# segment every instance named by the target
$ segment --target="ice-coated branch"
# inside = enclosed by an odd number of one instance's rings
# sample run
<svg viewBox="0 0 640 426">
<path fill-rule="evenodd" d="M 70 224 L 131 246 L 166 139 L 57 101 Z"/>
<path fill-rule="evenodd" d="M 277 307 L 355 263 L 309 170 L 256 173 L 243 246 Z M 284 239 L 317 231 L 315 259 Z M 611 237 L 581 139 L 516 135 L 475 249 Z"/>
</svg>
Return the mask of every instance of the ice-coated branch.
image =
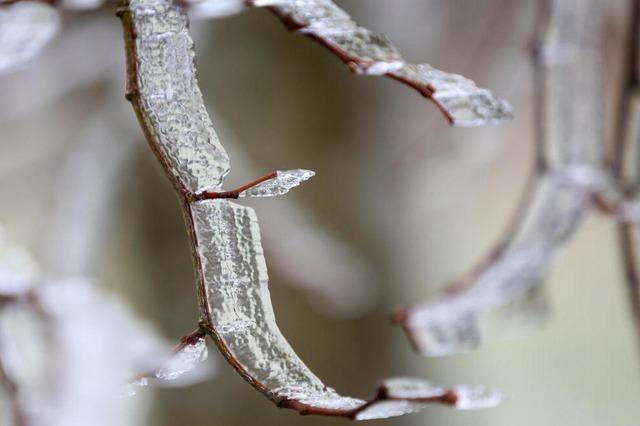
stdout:
<svg viewBox="0 0 640 426">
<path fill-rule="evenodd" d="M 538 120 L 541 126 L 538 137 L 536 167 L 516 217 L 505 233 L 504 238 L 475 270 L 435 301 L 412 307 L 398 313 L 395 318 L 403 327 L 416 350 L 425 355 L 436 356 L 474 349 L 481 343 L 488 311 L 516 303 L 520 312 L 529 316 L 536 313 L 538 290 L 547 267 L 557 251 L 573 234 L 592 205 L 592 196 L 607 187 L 608 177 L 604 162 L 603 107 L 600 94 L 602 83 L 599 37 L 601 33 L 602 3 L 596 0 L 549 0 L 544 4 L 541 21 L 542 41 L 536 57 Z"/>
<path fill-rule="evenodd" d="M 358 26 L 347 13 L 330 0 L 246 0 L 247 5 L 268 8 L 286 25 L 289 30 L 298 32 L 315 40 L 327 48 L 345 63 L 354 73 L 370 75 L 383 75 L 412 87 L 424 96 L 431 99 L 453 125 L 460 126 L 477 126 L 496 123 L 511 119 L 513 111 L 507 102 L 496 97 L 488 90 L 477 87 L 474 82 L 461 76 L 438 70 L 427 64 L 410 64 L 405 61 L 396 47 L 383 35 Z"/>
<path fill-rule="evenodd" d="M 311 172 L 300 170 L 273 173 L 233 191 L 222 191 L 222 182 L 230 168 L 229 159 L 217 137 L 203 103 L 195 74 L 193 44 L 187 29 L 187 17 L 183 7 L 168 0 L 122 0 L 118 9 L 124 28 L 128 76 L 127 97 L 131 102 L 148 141 L 179 193 L 191 241 L 201 318 L 200 326 L 214 341 L 227 360 L 245 380 L 279 406 L 296 410 L 303 414 L 317 414 L 362 419 L 388 417 L 415 411 L 430 403 L 441 403 L 462 408 L 476 408 L 494 405 L 500 400 L 499 394 L 484 388 L 462 388 L 447 391 L 417 380 L 395 380 L 383 385 L 372 402 L 341 396 L 326 386 L 311 372 L 295 353 L 277 326 L 268 290 L 268 278 L 257 219 L 253 209 L 232 203 L 229 199 L 244 196 L 280 195 L 312 176 Z"/>
<path fill-rule="evenodd" d="M 304 414 L 321 414 L 347 417 L 356 419 L 388 417 L 414 411 L 423 403 L 435 402 L 453 405 L 455 401 L 462 402 L 464 398 L 454 391 L 446 391 L 430 386 L 422 386 L 412 399 L 405 398 L 392 404 L 383 396 L 369 403 L 340 395 L 322 383 L 306 366 L 295 353 L 279 330 L 270 300 L 266 264 L 261 246 L 257 217 L 252 209 L 223 200 L 204 200 L 191 204 L 191 213 L 197 242 L 199 273 L 204 284 L 204 322 L 216 339 L 218 344 L 233 360 L 235 367 L 250 380 L 252 384 L 281 406 L 300 410 Z M 485 404 L 485 397 L 495 402 L 500 399 L 493 393 L 487 390 L 481 399 L 463 402 L 471 406 Z"/>
</svg>

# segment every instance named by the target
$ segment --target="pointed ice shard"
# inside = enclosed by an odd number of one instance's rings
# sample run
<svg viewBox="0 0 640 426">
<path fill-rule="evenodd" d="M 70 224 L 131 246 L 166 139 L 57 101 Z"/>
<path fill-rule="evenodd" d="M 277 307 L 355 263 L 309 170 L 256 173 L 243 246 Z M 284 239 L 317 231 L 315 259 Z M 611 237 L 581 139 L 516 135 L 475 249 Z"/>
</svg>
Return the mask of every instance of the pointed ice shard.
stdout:
<svg viewBox="0 0 640 426">
<path fill-rule="evenodd" d="M 287 194 L 292 188 L 299 186 L 303 182 L 309 179 L 315 175 L 315 172 L 309 170 L 299 169 L 293 169 L 295 170 L 277 171 L 276 176 L 270 179 L 264 181 L 240 193 L 238 197 L 269 197 Z"/>
<path fill-rule="evenodd" d="M 51 40 L 58 33 L 60 21 L 59 15 L 55 8 L 43 2 L 35 1 L 22 1 L 8 5 L 0 5 L 0 74 L 11 71 L 20 65 L 36 56 Z"/>
<path fill-rule="evenodd" d="M 160 368 L 155 373 L 155 378 L 165 381 L 174 381 L 181 378 L 186 374 L 192 372 L 202 365 L 208 358 L 208 351 L 204 337 L 199 337 L 194 341 L 187 344 L 179 350 Z"/>
</svg>

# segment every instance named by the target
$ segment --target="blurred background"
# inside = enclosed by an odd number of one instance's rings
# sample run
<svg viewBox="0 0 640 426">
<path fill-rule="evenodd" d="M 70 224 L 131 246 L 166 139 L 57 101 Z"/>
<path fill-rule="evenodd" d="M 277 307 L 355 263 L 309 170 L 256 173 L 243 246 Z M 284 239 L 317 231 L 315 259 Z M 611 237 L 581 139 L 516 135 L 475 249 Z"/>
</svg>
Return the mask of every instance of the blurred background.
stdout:
<svg viewBox="0 0 640 426">
<path fill-rule="evenodd" d="M 511 123 L 479 128 L 451 128 L 434 106 L 411 90 L 387 79 L 356 77 L 324 49 L 304 37 L 288 34 L 274 17 L 260 9 L 216 21 L 193 21 L 199 78 L 207 106 L 232 163 L 229 188 L 275 169 L 305 168 L 317 171 L 317 177 L 286 197 L 248 201 L 260 217 L 274 306 L 280 327 L 303 360 L 320 378 L 343 394 L 369 398 L 381 378 L 400 375 L 417 376 L 444 384 L 484 384 L 504 390 L 508 398 L 498 409 L 464 412 L 434 407 L 419 414 L 383 421 L 389 425 L 636 425 L 640 416 L 640 353 L 628 303 L 614 224 L 592 215 L 554 263 L 545 286 L 551 314 L 544 326 L 512 339 L 489 339 L 478 352 L 444 358 L 423 358 L 413 354 L 401 330 L 389 324 L 393 309 L 424 300 L 474 265 L 496 243 L 518 203 L 532 165 L 534 142 L 532 69 L 529 56 L 538 3 L 524 0 L 348 0 L 339 2 L 363 26 L 389 34 L 410 62 L 427 62 L 440 69 L 465 75 L 512 102 L 516 116 Z M 64 14 L 64 30 L 44 53 L 22 69 L 0 79 L 0 220 L 9 236 L 29 248 L 52 273 L 80 273 L 97 276 L 101 285 L 126 299 L 137 312 L 172 341 L 194 328 L 197 320 L 194 280 L 186 235 L 177 198 L 143 138 L 129 104 L 124 99 L 125 71 L 121 29 L 111 4 L 98 11 Z M 209 381 L 186 388 L 147 389 L 138 397 L 147 404 L 149 425 L 331 425 L 343 420 L 303 416 L 276 408 L 238 376 L 211 347 L 217 374 Z M 605 78 L 614 89 L 628 17 L 625 0 L 613 0 L 607 13 Z"/>
</svg>

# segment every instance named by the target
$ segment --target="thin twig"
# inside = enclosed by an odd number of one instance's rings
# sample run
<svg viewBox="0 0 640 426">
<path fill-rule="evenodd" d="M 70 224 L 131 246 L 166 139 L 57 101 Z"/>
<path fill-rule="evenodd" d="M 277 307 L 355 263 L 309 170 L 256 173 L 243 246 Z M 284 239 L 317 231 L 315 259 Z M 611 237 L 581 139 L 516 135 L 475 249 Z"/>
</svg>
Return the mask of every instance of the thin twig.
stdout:
<svg viewBox="0 0 640 426">
<path fill-rule="evenodd" d="M 217 192 L 215 191 L 206 191 L 202 193 L 195 195 L 194 201 L 206 200 L 219 199 L 235 199 L 239 198 L 240 193 L 256 186 L 263 182 L 276 177 L 277 175 L 277 171 L 273 171 L 257 179 L 239 187 L 233 190 Z"/>
</svg>

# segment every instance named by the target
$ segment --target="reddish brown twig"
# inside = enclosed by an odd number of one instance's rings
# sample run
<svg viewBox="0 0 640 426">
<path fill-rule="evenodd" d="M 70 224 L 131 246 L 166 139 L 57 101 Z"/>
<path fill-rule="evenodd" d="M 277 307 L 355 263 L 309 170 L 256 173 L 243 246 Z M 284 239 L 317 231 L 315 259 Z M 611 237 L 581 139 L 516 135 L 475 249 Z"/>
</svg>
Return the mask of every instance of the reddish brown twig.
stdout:
<svg viewBox="0 0 640 426">
<path fill-rule="evenodd" d="M 347 65 L 351 71 L 358 74 L 383 75 L 413 88 L 426 98 L 431 100 L 452 125 L 465 126 L 475 126 L 498 123 L 512 118 L 512 109 L 506 101 L 496 98 L 489 90 L 477 88 L 474 83 L 460 76 L 437 70 L 425 64 L 415 65 L 406 63 L 394 45 L 383 35 L 372 32 L 356 25 L 347 14 L 330 0 L 322 0 L 317 2 L 276 2 L 266 7 L 291 31 L 297 31 L 322 45 Z M 259 2 L 254 0 L 246 0 L 247 5 L 254 6 Z M 350 37 L 355 41 L 351 44 Z"/>
<path fill-rule="evenodd" d="M 263 182 L 264 182 L 277 176 L 277 171 L 273 171 L 257 179 L 239 187 L 235 189 L 227 191 L 215 192 L 217 191 L 205 191 L 205 192 L 193 195 L 193 201 L 207 200 L 216 199 L 235 199 L 239 198 L 240 193 L 256 186 Z"/>
</svg>

